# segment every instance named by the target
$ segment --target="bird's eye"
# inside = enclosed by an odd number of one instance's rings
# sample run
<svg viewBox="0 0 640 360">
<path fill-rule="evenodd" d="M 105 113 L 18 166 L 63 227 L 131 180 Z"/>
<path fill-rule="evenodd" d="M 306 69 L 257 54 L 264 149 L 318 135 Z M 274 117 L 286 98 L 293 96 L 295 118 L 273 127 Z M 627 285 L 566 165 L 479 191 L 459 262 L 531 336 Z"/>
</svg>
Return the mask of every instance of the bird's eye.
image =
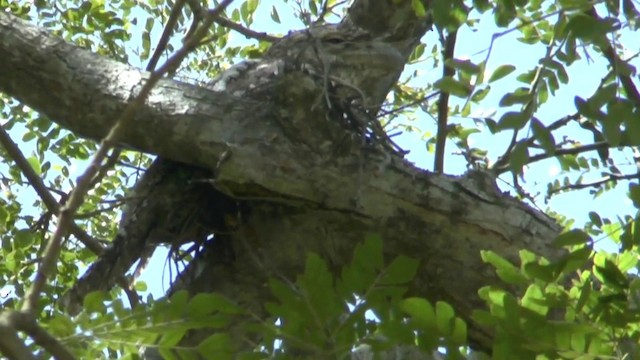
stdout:
<svg viewBox="0 0 640 360">
<path fill-rule="evenodd" d="M 331 44 L 340 44 L 345 42 L 345 40 L 343 38 L 334 36 L 333 37 L 329 37 L 325 39 L 325 42 Z"/>
</svg>

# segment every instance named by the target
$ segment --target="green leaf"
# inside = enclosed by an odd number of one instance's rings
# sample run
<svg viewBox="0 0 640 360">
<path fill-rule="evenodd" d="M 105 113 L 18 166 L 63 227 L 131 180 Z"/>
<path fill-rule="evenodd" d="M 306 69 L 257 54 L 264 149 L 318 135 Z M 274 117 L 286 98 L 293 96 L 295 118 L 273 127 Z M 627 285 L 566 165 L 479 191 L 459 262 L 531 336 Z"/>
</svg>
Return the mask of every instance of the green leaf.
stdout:
<svg viewBox="0 0 640 360">
<path fill-rule="evenodd" d="M 530 118 L 528 114 L 524 112 L 515 112 L 511 111 L 504 114 L 503 115 L 498 122 L 498 128 L 502 130 L 507 129 L 511 129 L 518 130 L 524 127 Z"/>
<path fill-rule="evenodd" d="M 317 4 L 315 0 L 309 0 L 308 2 L 309 6 L 309 10 L 313 16 L 318 16 L 318 9 Z"/>
<path fill-rule="evenodd" d="M 336 292 L 344 297 L 348 297 L 355 293 L 362 295 L 370 286 L 374 282 L 379 270 L 382 270 L 383 263 L 382 244 L 382 240 L 380 236 L 372 234 L 367 236 L 367 238 L 362 244 L 358 244 L 355 249 L 352 262 L 347 266 L 343 267 L 340 279 L 337 281 Z"/>
<path fill-rule="evenodd" d="M 559 80 L 562 84 L 566 84 L 569 82 L 569 78 L 565 68 L 560 62 L 553 60 L 552 60 L 547 63 L 548 67 L 554 70 Z"/>
<path fill-rule="evenodd" d="M 78 327 L 77 323 L 74 323 L 67 314 L 54 313 L 52 317 L 46 322 L 46 329 L 53 335 L 59 338 L 69 337 L 73 335 Z M 5 306 L 7 305 L 3 304 Z"/>
<path fill-rule="evenodd" d="M 468 339 L 467 334 L 467 325 L 463 320 L 459 318 L 455 318 L 455 321 L 453 326 L 453 330 L 448 340 L 459 346 L 465 345 Z"/>
<path fill-rule="evenodd" d="M 522 174 L 523 169 L 525 165 L 529 163 L 529 148 L 525 141 L 519 141 L 514 147 L 510 155 L 509 162 L 509 167 L 511 171 L 515 174 Z"/>
<path fill-rule="evenodd" d="M 370 234 L 365 241 L 362 246 L 357 247 L 354 254 L 354 262 L 362 263 L 366 263 L 371 269 L 381 269 L 383 265 L 382 238 L 378 235 Z"/>
<path fill-rule="evenodd" d="M 473 0 L 473 5 L 474 9 L 481 13 L 482 13 L 492 8 L 492 6 L 489 1 L 490 0 Z"/>
<path fill-rule="evenodd" d="M 500 279 L 509 284 L 520 285 L 526 285 L 528 281 L 520 272 L 518 268 L 517 268 L 508 261 L 496 253 L 492 251 L 481 251 L 481 257 L 484 262 L 492 265 L 496 270 L 496 272 Z"/>
<path fill-rule="evenodd" d="M 592 291 L 591 282 L 588 280 L 580 289 L 580 294 L 576 303 L 576 312 L 580 312 L 587 303 L 587 302 L 590 298 Z"/>
<path fill-rule="evenodd" d="M 472 94 L 471 101 L 475 102 L 479 102 L 483 100 L 488 94 L 490 92 L 491 88 L 492 87 L 488 86 L 485 88 L 477 90 L 473 95 Z"/>
<path fill-rule="evenodd" d="M 573 36 L 587 42 L 591 42 L 598 41 L 605 38 L 606 34 L 611 30 L 611 26 L 604 22 L 584 14 L 578 13 L 570 19 L 567 25 L 567 30 L 569 30 Z"/>
<path fill-rule="evenodd" d="M 577 96 L 574 99 L 574 103 L 579 113 L 584 116 L 590 119 L 605 119 L 605 114 L 597 108 L 594 107 L 592 102 L 588 102 L 581 98 Z"/>
<path fill-rule="evenodd" d="M 561 268 L 563 273 L 567 274 L 577 270 L 584 267 L 589 259 L 592 253 L 593 249 L 589 246 L 585 246 L 575 250 L 570 253 L 562 258 L 561 263 L 562 267 Z"/>
<path fill-rule="evenodd" d="M 139 292 L 146 292 L 148 288 L 146 282 L 142 281 L 136 281 L 134 285 L 135 290 Z"/>
<path fill-rule="evenodd" d="M 233 358 L 234 351 L 232 351 L 232 342 L 229 334 L 225 333 L 215 333 L 204 340 L 199 344 L 197 348 L 199 353 L 207 359 L 229 359 Z"/>
<path fill-rule="evenodd" d="M 499 102 L 499 106 L 504 107 L 513 106 L 511 105 L 520 104 L 524 105 L 530 102 L 533 98 L 533 94 L 532 94 L 521 88 L 516 90 L 515 92 L 511 92 L 504 95 Z"/>
<path fill-rule="evenodd" d="M 622 272 L 626 272 L 634 268 L 637 264 L 639 259 L 637 253 L 629 251 L 624 251 L 624 252 L 617 254 L 617 266 Z"/>
<path fill-rule="evenodd" d="M 605 259 L 604 266 L 600 266 L 596 265 L 594 273 L 596 276 L 600 274 L 599 278 L 603 280 L 606 284 L 618 290 L 627 290 L 629 287 L 629 280 L 627 276 L 621 272 L 618 268 L 615 263 L 608 259 Z"/>
<path fill-rule="evenodd" d="M 415 15 L 419 18 L 425 18 L 426 16 L 426 10 L 421 0 L 412 0 L 411 4 L 412 8 L 414 11 Z"/>
<path fill-rule="evenodd" d="M 408 60 L 409 64 L 417 61 L 421 58 L 425 51 L 426 47 L 426 45 L 421 43 L 422 44 L 417 45 L 413 51 L 412 52 Z"/>
<path fill-rule="evenodd" d="M 187 332 L 186 329 L 172 329 L 162 333 L 160 339 L 158 343 L 159 346 L 168 347 L 173 347 L 179 343 Z"/>
<path fill-rule="evenodd" d="M 624 125 L 625 128 L 622 137 L 621 143 L 630 146 L 640 146 L 640 122 L 636 121 L 626 121 Z"/>
<path fill-rule="evenodd" d="M 588 215 L 590 220 L 592 223 L 593 224 L 599 228 L 602 227 L 603 223 L 601 218 L 599 214 L 593 211 L 590 211 Z"/>
<path fill-rule="evenodd" d="M 467 21 L 468 13 L 465 8 L 464 3 L 460 0 L 434 0 L 429 3 L 429 8 L 433 19 L 433 23 L 440 29 L 446 29 L 447 31 L 451 31 L 457 29 Z"/>
<path fill-rule="evenodd" d="M 533 118 L 531 122 L 532 129 L 534 137 L 547 154 L 554 154 L 556 146 L 555 140 L 552 134 L 537 118 Z"/>
<path fill-rule="evenodd" d="M 106 294 L 101 291 L 94 291 L 86 295 L 83 301 L 83 309 L 89 313 L 95 313 L 106 314 L 106 307 L 104 303 L 106 299 Z"/>
<path fill-rule="evenodd" d="M 37 175 L 41 175 L 41 167 L 40 162 L 37 157 L 33 156 L 29 157 L 28 156 L 27 160 L 30 165 Z"/>
<path fill-rule="evenodd" d="M 500 27 L 504 27 L 508 26 L 511 21 L 515 18 L 516 14 L 516 10 L 514 5 L 512 1 L 500 1 L 496 3 L 497 6 L 495 7 L 494 14 L 495 23 Z"/>
<path fill-rule="evenodd" d="M 469 60 L 451 59 L 447 59 L 444 65 L 472 75 L 476 75 L 480 73 L 482 69 L 481 67 L 475 64 Z"/>
<path fill-rule="evenodd" d="M 281 23 L 279 15 L 276 7 L 274 6 L 273 5 L 271 12 L 271 19 L 275 22 L 279 24 Z"/>
<path fill-rule="evenodd" d="M 413 322 L 422 329 L 430 330 L 436 327 L 435 316 L 435 312 L 433 307 L 430 302 L 422 298 L 414 297 L 403 299 L 400 303 L 400 309 L 410 316 Z"/>
<path fill-rule="evenodd" d="M 591 237 L 583 231 L 578 229 L 574 229 L 560 235 L 554 240 L 553 244 L 558 247 L 577 245 L 585 244 L 587 243 L 591 243 L 592 241 Z"/>
<path fill-rule="evenodd" d="M 390 320 L 381 322 L 378 326 L 377 331 L 389 341 L 396 344 L 413 344 L 415 340 L 415 335 L 412 330 L 404 323 L 397 321 L 388 321 Z"/>
<path fill-rule="evenodd" d="M 586 0 L 559 0 L 558 2 L 562 8 L 562 9 L 567 10 L 586 10 L 591 7 L 592 3 L 590 1 Z"/>
<path fill-rule="evenodd" d="M 380 285 L 387 285 L 404 284 L 410 282 L 415 276 L 419 263 L 417 260 L 401 255 L 392 261 L 392 262 L 387 268 L 380 280 Z"/>
<path fill-rule="evenodd" d="M 521 301 L 523 307 L 533 311 L 538 314 L 545 316 L 549 310 L 547 306 L 542 305 L 545 296 L 541 288 L 536 284 L 531 284 L 527 289 Z"/>
<path fill-rule="evenodd" d="M 619 89 L 616 84 L 609 84 L 597 90 L 596 92 L 589 100 L 590 105 L 595 109 L 599 109 L 603 106 L 610 103 L 615 100 Z"/>
<path fill-rule="evenodd" d="M 455 321 L 455 313 L 452 307 L 447 303 L 439 300 L 436 304 L 435 314 L 436 312 L 436 323 L 438 330 L 439 334 L 443 336 L 449 336 L 452 332 Z"/>
<path fill-rule="evenodd" d="M 469 96 L 472 90 L 470 86 L 456 80 L 450 76 L 446 76 L 437 81 L 432 85 L 436 88 L 449 93 L 452 95 L 460 97 L 465 98 Z"/>
<path fill-rule="evenodd" d="M 489 83 L 494 82 L 500 79 L 505 77 L 510 74 L 517 69 L 512 65 L 506 64 L 500 66 L 494 70 L 488 81 Z"/>
<path fill-rule="evenodd" d="M 552 282 L 556 277 L 556 267 L 551 265 L 543 265 L 536 263 L 531 263 L 524 265 L 523 270 L 527 276 L 532 278 L 541 280 L 545 282 Z"/>
<path fill-rule="evenodd" d="M 269 281 L 269 285 L 274 296 L 284 304 L 288 304 L 296 302 L 297 299 L 297 295 L 290 286 L 286 285 L 285 283 L 281 281 L 276 279 L 270 278 Z"/>
<path fill-rule="evenodd" d="M 325 261 L 316 254 L 312 253 L 308 255 L 304 273 L 299 281 L 307 302 L 318 316 L 323 319 L 329 318 L 330 316 L 339 314 L 342 310 L 340 303 L 336 298 L 333 286 L 333 277 L 329 271 L 328 267 Z"/>
<path fill-rule="evenodd" d="M 198 293 L 190 299 L 186 309 L 189 317 L 196 318 L 210 314 L 216 311 L 229 314 L 235 314 L 242 313 L 243 309 L 240 307 L 234 304 L 228 299 L 219 294 L 209 293 Z"/>
<path fill-rule="evenodd" d="M 632 200 L 633 204 L 636 208 L 640 208 L 640 185 L 639 185 L 635 183 L 630 183 L 629 186 L 629 190 L 628 197 Z"/>
<path fill-rule="evenodd" d="M 504 292 L 502 302 L 504 310 L 504 325 L 507 329 L 507 331 L 516 332 L 520 330 L 520 316 L 521 310 L 517 299 L 512 295 Z"/>
</svg>

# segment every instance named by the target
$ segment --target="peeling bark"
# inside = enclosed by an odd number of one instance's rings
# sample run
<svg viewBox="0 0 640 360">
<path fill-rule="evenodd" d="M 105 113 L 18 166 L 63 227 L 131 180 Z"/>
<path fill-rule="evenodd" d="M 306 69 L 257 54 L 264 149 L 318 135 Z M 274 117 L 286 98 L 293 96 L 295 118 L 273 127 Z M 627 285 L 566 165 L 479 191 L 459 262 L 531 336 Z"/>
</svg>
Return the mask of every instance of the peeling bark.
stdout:
<svg viewBox="0 0 640 360">
<path fill-rule="evenodd" d="M 418 275 L 410 288 L 410 294 L 449 302 L 470 325 L 470 340 L 484 348 L 489 346 L 491 336 L 473 322 L 470 316 L 472 310 L 483 305 L 476 292 L 481 286 L 498 283 L 495 273 L 481 261 L 479 251 L 490 249 L 516 262 L 518 249 L 526 248 L 553 259 L 562 254 L 549 245 L 561 229 L 550 218 L 498 191 L 493 181 L 476 172 L 459 177 L 430 174 L 397 157 L 379 151 L 361 152 L 351 142 L 336 153 L 336 146 L 325 148 L 317 136 L 318 128 L 335 135 L 344 130 L 333 128 L 326 130 L 326 109 L 311 111 L 296 104 L 308 104 L 323 94 L 307 74 L 293 73 L 282 77 L 266 90 L 239 97 L 169 80 L 162 81 L 139 112 L 121 141 L 123 145 L 163 156 L 169 159 L 216 170 L 216 190 L 251 204 L 251 215 L 229 236 L 237 251 L 233 262 L 205 259 L 187 283 L 177 283 L 192 291 L 219 291 L 257 313 L 262 313 L 269 294 L 266 285 L 268 276 L 292 277 L 303 269 L 306 254 L 313 251 L 325 258 L 334 270 L 348 262 L 354 246 L 362 241 L 367 233 L 379 232 L 385 240 L 385 255 L 389 258 L 403 254 L 419 259 L 421 265 Z M 0 91 L 17 98 L 78 135 L 98 139 L 105 135 L 113 121 L 141 86 L 146 75 L 142 72 L 76 48 L 9 15 L 0 13 Z M 426 19 L 416 19 L 406 7 L 400 8 L 388 1 L 356 1 L 343 25 L 347 29 L 355 23 L 376 34 L 381 34 L 403 54 L 407 56 L 430 25 Z M 219 159 L 225 151 L 232 155 L 218 166 Z"/>
</svg>

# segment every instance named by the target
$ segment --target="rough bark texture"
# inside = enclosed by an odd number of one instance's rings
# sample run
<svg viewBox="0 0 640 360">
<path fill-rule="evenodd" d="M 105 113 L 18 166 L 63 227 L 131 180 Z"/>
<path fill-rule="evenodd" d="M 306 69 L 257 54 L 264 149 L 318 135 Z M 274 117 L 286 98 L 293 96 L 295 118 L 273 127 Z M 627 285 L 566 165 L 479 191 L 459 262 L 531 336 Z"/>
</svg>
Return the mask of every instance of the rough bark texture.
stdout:
<svg viewBox="0 0 640 360">
<path fill-rule="evenodd" d="M 372 232 L 382 233 L 387 256 L 408 255 L 420 260 L 419 275 L 411 285 L 410 294 L 449 302 L 470 325 L 471 342 L 487 347 L 490 337 L 468 317 L 473 309 L 483 305 L 477 295 L 478 287 L 498 282 L 492 270 L 480 261 L 479 250 L 491 249 L 517 262 L 517 250 L 526 248 L 553 259 L 562 255 L 549 245 L 560 229 L 550 218 L 499 192 L 493 180 L 478 172 L 461 177 L 430 174 L 376 146 L 361 146 L 361 141 L 348 137 L 347 146 L 336 147 L 336 134 L 349 134 L 348 130 L 327 124 L 327 106 L 311 107 L 326 91 L 316 75 L 301 71 L 289 71 L 277 77 L 266 90 L 240 94 L 217 92 L 169 80 L 161 81 L 122 139 L 122 144 L 169 159 L 215 170 L 215 189 L 250 206 L 250 213 L 228 237 L 235 249 L 233 261 L 206 252 L 176 285 L 194 291 L 219 291 L 260 315 L 269 294 L 266 284 L 269 276 L 291 277 L 302 270 L 308 252 L 321 254 L 335 270 L 350 260 L 353 248 Z M 136 94 L 145 76 L 142 72 L 77 49 L 6 14 L 0 14 L 0 90 L 20 100 L 77 134 L 97 139 L 104 136 L 129 99 Z M 399 7 L 390 1 L 362 1 L 356 1 L 339 29 L 350 34 L 357 24 L 406 57 L 429 27 L 427 19 L 416 19 L 409 7 Z M 231 155 L 220 163 L 223 152 Z"/>
</svg>

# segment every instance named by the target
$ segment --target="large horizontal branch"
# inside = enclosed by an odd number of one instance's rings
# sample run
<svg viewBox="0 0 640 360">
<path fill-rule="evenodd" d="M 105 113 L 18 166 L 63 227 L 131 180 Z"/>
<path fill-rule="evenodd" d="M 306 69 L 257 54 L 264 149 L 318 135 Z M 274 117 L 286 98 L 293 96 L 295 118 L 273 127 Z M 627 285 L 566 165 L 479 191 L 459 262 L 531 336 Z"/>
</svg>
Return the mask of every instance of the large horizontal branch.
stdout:
<svg viewBox="0 0 640 360">
<path fill-rule="evenodd" d="M 283 79 L 280 90 L 250 98 L 202 89 L 192 85 L 169 80 L 161 81 L 120 140 L 125 145 L 171 159 L 216 170 L 215 184 L 218 189 L 238 198 L 257 200 L 263 203 L 305 204 L 307 216 L 297 224 L 287 221 L 280 225 L 287 229 L 281 243 L 270 241 L 262 243 L 262 255 L 275 263 L 291 261 L 295 255 L 281 250 L 294 248 L 297 254 L 304 254 L 311 250 L 338 254 L 335 264 L 346 261 L 339 231 L 357 230 L 362 234 L 368 227 L 382 232 L 393 253 L 410 255 L 421 261 L 421 271 L 411 291 L 434 299 L 447 299 L 469 322 L 471 310 L 481 304 L 476 293 L 480 286 L 498 282 L 492 270 L 481 262 L 479 250 L 490 249 L 516 261 L 519 249 L 527 248 L 550 258 L 557 258 L 561 253 L 549 245 L 561 229 L 550 218 L 499 192 L 492 181 L 481 174 L 458 177 L 430 174 L 401 159 L 378 151 L 334 154 L 338 139 L 327 139 L 332 147 L 324 153 L 304 144 L 305 132 L 290 133 L 289 117 L 276 104 L 304 91 L 286 92 L 286 85 L 304 86 L 304 78 Z M 10 15 L 0 13 L 0 90 L 48 116 L 58 124 L 79 135 L 97 139 L 101 138 L 144 82 L 145 73 L 76 48 Z M 266 206 L 257 208 L 251 220 L 258 227 L 276 223 L 279 219 Z M 325 219 L 329 233 L 324 234 L 335 241 L 322 244 L 316 227 L 310 218 Z M 411 44 L 419 34 L 413 34 L 399 43 Z M 309 124 L 313 122 L 313 113 L 309 111 Z M 316 241 L 305 241 L 311 233 Z M 358 239 L 350 239 L 349 247 Z M 295 259 L 297 269 L 300 259 Z"/>
</svg>

